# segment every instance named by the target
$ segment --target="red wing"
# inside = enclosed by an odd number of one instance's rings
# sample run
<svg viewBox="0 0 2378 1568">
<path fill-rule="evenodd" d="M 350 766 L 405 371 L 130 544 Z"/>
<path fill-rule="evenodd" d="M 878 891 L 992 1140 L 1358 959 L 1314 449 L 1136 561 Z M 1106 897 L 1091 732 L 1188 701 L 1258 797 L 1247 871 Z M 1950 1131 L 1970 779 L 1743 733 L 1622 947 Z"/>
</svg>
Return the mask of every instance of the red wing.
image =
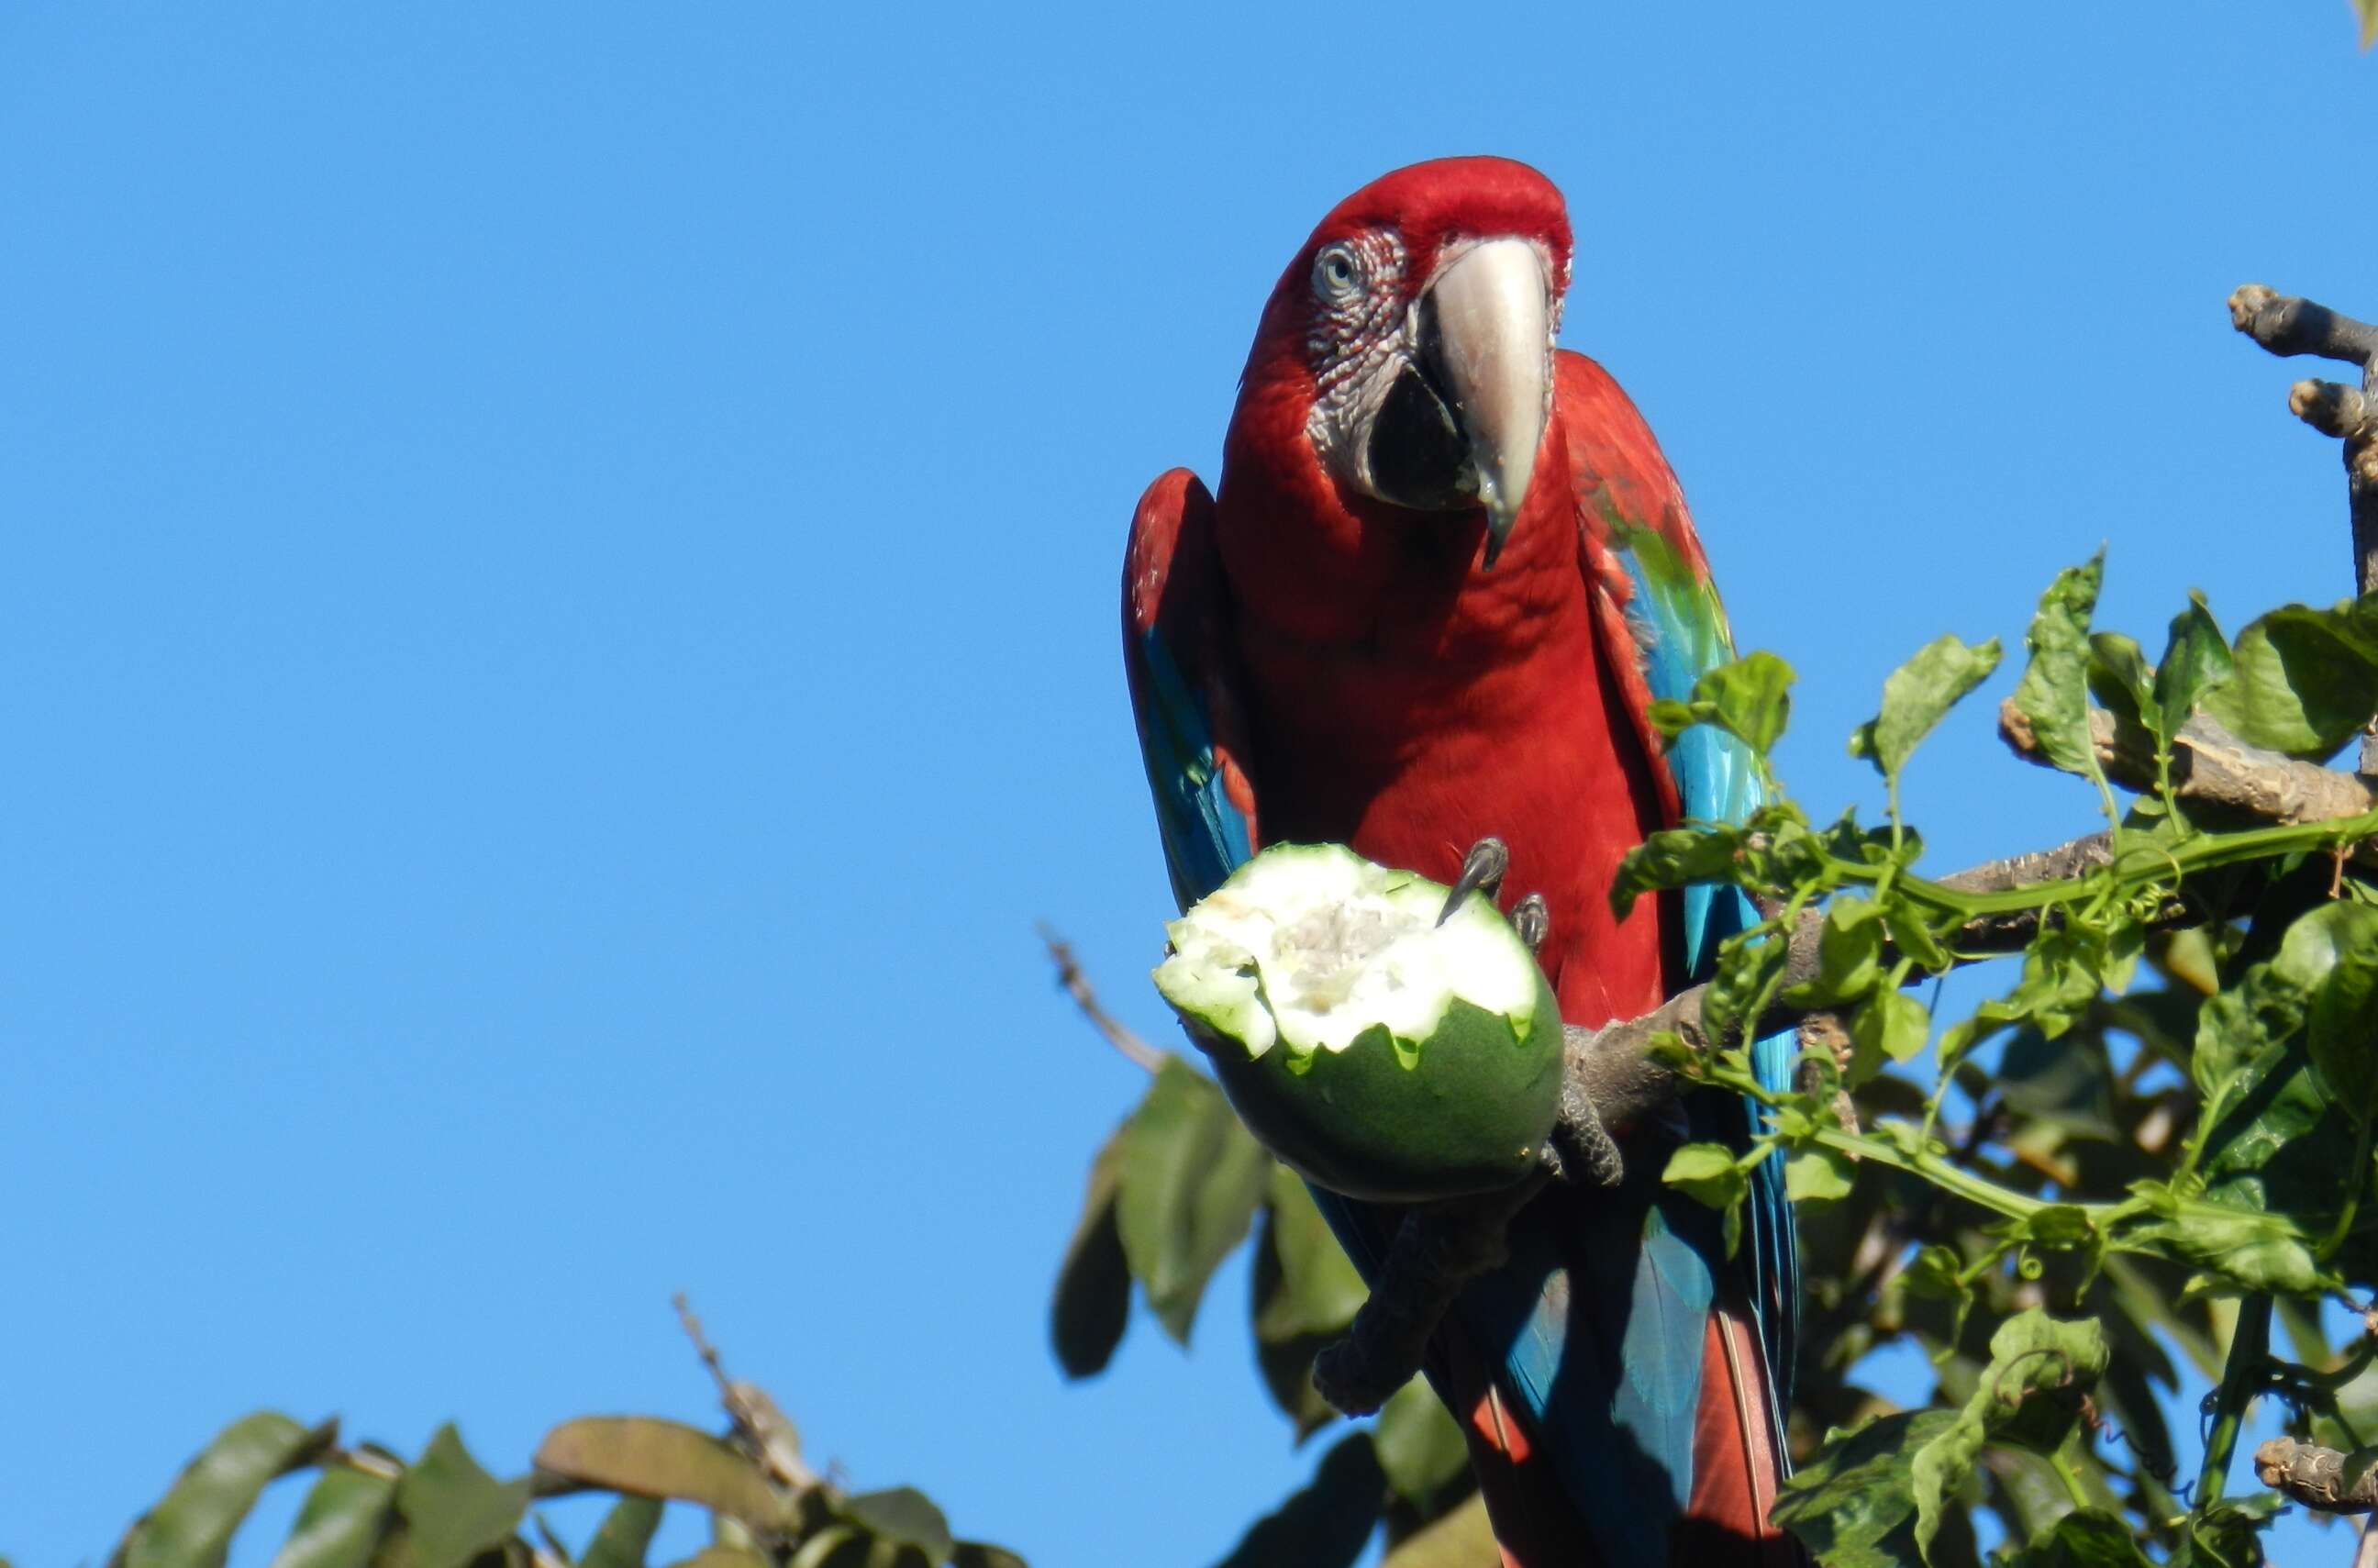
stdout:
<svg viewBox="0 0 2378 1568">
<path fill-rule="evenodd" d="M 1255 797 L 1241 762 L 1239 709 L 1228 677 L 1227 597 L 1214 542 L 1214 502 L 1206 487 L 1187 469 L 1173 469 L 1151 483 L 1135 510 L 1126 552 L 1123 586 L 1124 652 L 1140 741 L 1176 899 L 1183 909 L 1209 892 L 1251 854 L 1255 839 Z"/>
</svg>

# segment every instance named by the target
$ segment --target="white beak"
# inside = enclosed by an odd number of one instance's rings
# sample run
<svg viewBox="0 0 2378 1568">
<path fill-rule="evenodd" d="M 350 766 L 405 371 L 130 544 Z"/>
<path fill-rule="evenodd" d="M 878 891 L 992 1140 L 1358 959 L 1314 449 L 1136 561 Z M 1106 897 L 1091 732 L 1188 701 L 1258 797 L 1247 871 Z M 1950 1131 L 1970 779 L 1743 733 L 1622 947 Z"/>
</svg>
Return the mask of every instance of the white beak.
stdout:
<svg viewBox="0 0 2378 1568">
<path fill-rule="evenodd" d="M 1435 344 L 1457 418 L 1466 434 L 1489 527 L 1483 563 L 1491 569 L 1524 501 L 1549 414 L 1552 387 L 1552 336 L 1548 284 L 1538 249 L 1524 239 L 1502 238 L 1480 242 L 1459 256 L 1429 287 L 1423 308 L 1434 311 Z"/>
</svg>

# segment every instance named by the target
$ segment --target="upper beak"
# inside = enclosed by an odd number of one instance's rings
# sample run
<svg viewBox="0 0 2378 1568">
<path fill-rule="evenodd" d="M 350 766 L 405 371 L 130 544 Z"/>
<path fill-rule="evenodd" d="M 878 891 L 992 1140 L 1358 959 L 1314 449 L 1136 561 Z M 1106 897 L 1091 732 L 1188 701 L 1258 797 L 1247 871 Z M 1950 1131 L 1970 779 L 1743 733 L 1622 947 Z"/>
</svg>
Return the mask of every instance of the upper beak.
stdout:
<svg viewBox="0 0 2378 1568">
<path fill-rule="evenodd" d="M 1537 249 L 1524 239 L 1498 238 L 1475 244 L 1441 272 L 1421 299 L 1422 346 L 1465 435 L 1488 525 L 1483 565 L 1493 567 L 1526 496 L 1550 406 L 1552 363 L 1549 287 Z"/>
</svg>

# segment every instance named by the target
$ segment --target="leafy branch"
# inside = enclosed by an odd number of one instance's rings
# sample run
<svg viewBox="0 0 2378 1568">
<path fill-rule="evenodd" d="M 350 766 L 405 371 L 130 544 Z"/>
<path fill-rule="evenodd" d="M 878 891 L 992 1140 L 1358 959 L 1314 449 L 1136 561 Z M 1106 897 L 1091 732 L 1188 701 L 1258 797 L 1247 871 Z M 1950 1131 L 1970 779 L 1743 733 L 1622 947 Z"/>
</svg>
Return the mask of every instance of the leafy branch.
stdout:
<svg viewBox="0 0 2378 1568">
<path fill-rule="evenodd" d="M 277 1412 L 258 1412 L 231 1424 L 197 1454 L 162 1498 L 133 1524 L 110 1558 L 110 1568 L 222 1568 L 234 1537 L 268 1486 L 283 1477 L 310 1471 L 315 1477 L 272 1568 L 642 1568 L 668 1504 L 691 1505 L 708 1514 L 712 1543 L 677 1568 L 1024 1568 L 1023 1559 L 997 1546 L 955 1538 L 942 1511 L 913 1487 L 855 1492 L 819 1474 L 803 1460 L 798 1430 L 759 1385 L 731 1378 L 680 1296 L 679 1321 L 719 1388 L 729 1426 L 724 1436 L 654 1417 L 588 1417 L 564 1422 L 545 1435 L 527 1474 L 500 1481 L 482 1467 L 450 1423 L 410 1463 L 379 1444 L 342 1445 L 336 1417 L 310 1429 Z M 594 1533 L 575 1554 L 533 1505 L 541 1499 L 594 1491 L 618 1497 Z"/>
</svg>

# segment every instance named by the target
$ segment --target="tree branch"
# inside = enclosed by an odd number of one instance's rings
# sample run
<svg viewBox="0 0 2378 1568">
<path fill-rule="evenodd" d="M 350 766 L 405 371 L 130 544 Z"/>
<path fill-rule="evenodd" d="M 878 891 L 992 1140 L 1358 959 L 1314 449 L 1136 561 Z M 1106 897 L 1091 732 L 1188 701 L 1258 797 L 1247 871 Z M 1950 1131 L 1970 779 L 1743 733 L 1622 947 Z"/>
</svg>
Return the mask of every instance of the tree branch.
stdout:
<svg viewBox="0 0 2378 1568">
<path fill-rule="evenodd" d="M 2363 1475 L 2350 1490 L 2341 1487 L 2348 1453 L 2282 1436 L 2260 1444 L 2253 1456 L 2259 1481 L 2310 1508 L 2325 1512 L 2362 1512 L 2378 1509 L 2378 1469 Z"/>
<path fill-rule="evenodd" d="M 2171 771 L 2174 796 L 2183 804 L 2206 811 L 2218 819 L 2294 826 L 2361 814 L 2378 805 L 2378 790 L 2368 778 L 2297 760 L 2245 743 L 2201 713 L 2188 721 L 2174 739 Z M 2090 709 L 2091 736 L 2100 766 L 2110 782 L 2141 793 L 2156 787 L 2152 746 L 2146 736 L 2104 709 Z M 2051 766 L 2024 715 L 2010 698 L 2000 709 L 2000 735 L 2019 757 L 2041 766 Z M 2378 847 L 2364 845 L 2355 854 L 2363 865 L 2378 867 Z"/>
<path fill-rule="evenodd" d="M 2281 296 L 2266 285 L 2252 283 L 2234 290 L 2228 302 L 2234 326 L 2269 352 L 2279 356 L 2313 356 L 2365 368 L 2378 354 L 2378 329 L 2300 297 Z"/>
<path fill-rule="evenodd" d="M 2378 591 L 2378 329 L 2300 297 L 2282 296 L 2263 284 L 2246 284 L 2234 292 L 2228 302 L 2234 326 L 2269 352 L 2284 356 L 2309 355 L 2353 365 L 2361 371 L 2359 388 L 2310 379 L 2294 384 L 2289 395 L 2289 410 L 2313 428 L 2343 441 L 2357 590 L 2364 596 Z M 2359 766 L 2364 774 L 2378 774 L 2378 733 L 2371 733 L 2362 742 Z"/>
</svg>

